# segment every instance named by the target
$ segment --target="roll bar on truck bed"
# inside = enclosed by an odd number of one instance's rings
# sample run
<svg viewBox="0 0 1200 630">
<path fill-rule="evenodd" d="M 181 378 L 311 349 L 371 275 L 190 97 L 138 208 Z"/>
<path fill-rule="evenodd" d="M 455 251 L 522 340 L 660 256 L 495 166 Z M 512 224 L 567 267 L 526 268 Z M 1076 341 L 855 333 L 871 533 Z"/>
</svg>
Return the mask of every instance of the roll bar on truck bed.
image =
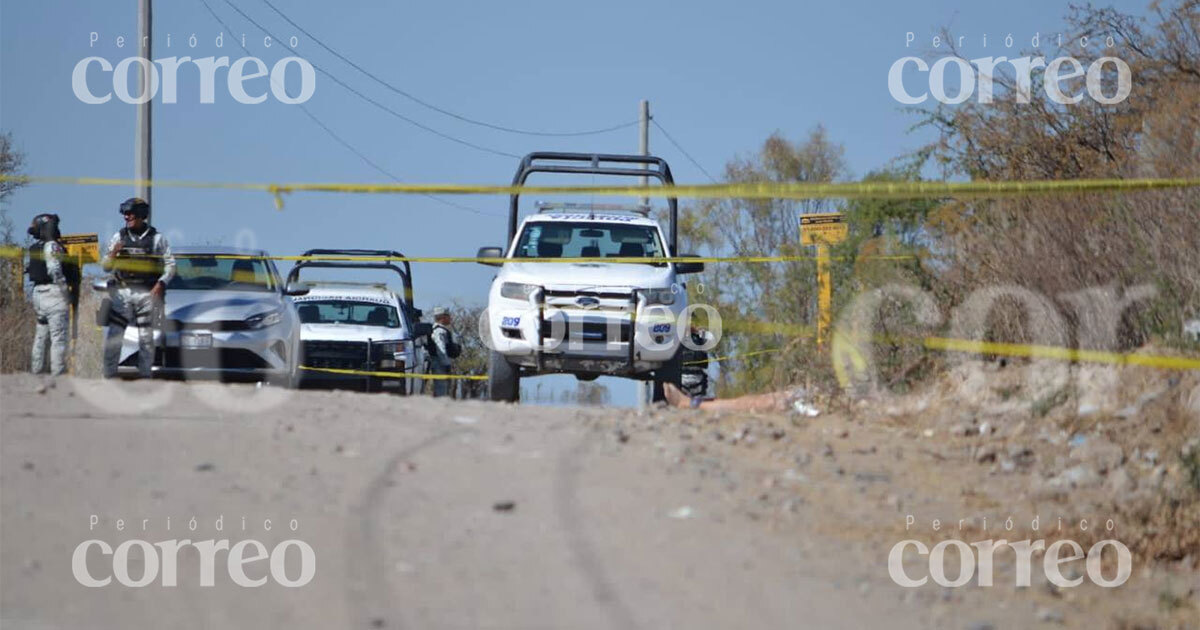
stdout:
<svg viewBox="0 0 1200 630">
<path fill-rule="evenodd" d="M 674 187 L 674 180 L 666 160 L 655 156 L 552 152 L 532 152 L 523 157 L 512 181 L 513 186 L 523 186 L 530 174 L 538 173 L 582 174 L 639 177 L 651 177 L 660 181 L 663 186 Z M 670 222 L 668 241 L 671 255 L 677 255 L 678 217 L 678 203 L 676 197 L 667 197 Z M 510 201 L 507 244 L 511 244 L 517 233 L 519 194 L 515 193 L 510 196 Z M 636 168 L 630 165 L 642 166 L 646 168 Z"/>
<path fill-rule="evenodd" d="M 322 268 L 355 269 L 375 269 L 392 270 L 401 276 L 404 289 L 403 294 L 404 303 L 410 314 L 418 318 L 422 314 L 414 307 L 411 265 L 407 260 L 399 261 L 403 268 L 390 261 L 378 260 L 352 260 L 358 257 L 370 259 L 389 258 L 405 259 L 404 255 L 396 251 L 357 249 L 312 249 L 304 252 L 303 256 L 317 256 L 344 257 L 348 260 L 300 260 L 289 272 L 286 285 L 298 281 L 301 269 Z"/>
</svg>

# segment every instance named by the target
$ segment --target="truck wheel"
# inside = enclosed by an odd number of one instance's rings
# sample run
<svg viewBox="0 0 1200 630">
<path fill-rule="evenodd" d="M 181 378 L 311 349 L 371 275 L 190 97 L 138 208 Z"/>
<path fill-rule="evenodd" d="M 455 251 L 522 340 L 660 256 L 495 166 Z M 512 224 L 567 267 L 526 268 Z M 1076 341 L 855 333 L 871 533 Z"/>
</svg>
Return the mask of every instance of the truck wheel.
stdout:
<svg viewBox="0 0 1200 630">
<path fill-rule="evenodd" d="M 658 402 L 665 401 L 666 397 L 663 385 L 666 383 L 670 383 L 682 389 L 682 350 L 676 352 L 673 358 L 655 371 L 654 382 L 652 393 L 652 402 Z"/>
<path fill-rule="evenodd" d="M 490 355 L 488 374 L 489 396 L 492 401 L 515 402 L 519 401 L 519 373 L 516 367 L 509 363 L 502 354 L 492 351 Z"/>
</svg>

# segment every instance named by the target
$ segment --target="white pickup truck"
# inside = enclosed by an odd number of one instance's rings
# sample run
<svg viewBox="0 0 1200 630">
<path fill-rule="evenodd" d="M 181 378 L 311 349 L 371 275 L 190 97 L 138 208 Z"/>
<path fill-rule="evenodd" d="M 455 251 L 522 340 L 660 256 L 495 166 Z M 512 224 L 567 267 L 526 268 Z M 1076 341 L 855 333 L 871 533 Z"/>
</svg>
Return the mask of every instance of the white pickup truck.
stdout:
<svg viewBox="0 0 1200 630">
<path fill-rule="evenodd" d="M 538 212 L 518 221 L 518 195 L 510 197 L 509 246 L 479 248 L 478 257 L 504 260 L 482 263 L 501 267 L 490 288 L 486 324 L 492 350 L 488 370 L 490 398 L 499 401 L 518 401 L 521 377 L 552 373 L 569 373 L 584 381 L 607 375 L 655 381 L 655 399 L 662 399 L 662 383 L 680 384 L 681 344 L 687 333 L 688 300 L 686 286 L 678 276 L 702 271 L 703 263 L 663 260 L 676 256 L 677 200 L 668 199 L 671 227 L 668 235 L 649 215 L 649 207 L 605 204 L 539 204 Z M 659 157 L 562 153 L 531 153 L 523 159 L 513 183 L 521 186 L 532 172 L 654 177 L 667 186 L 674 185 L 668 164 Z"/>
<path fill-rule="evenodd" d="M 302 361 L 300 385 L 304 387 L 349 388 L 367 392 L 389 392 L 404 395 L 418 393 L 420 386 L 415 378 L 425 371 L 424 341 L 432 331 L 431 324 L 420 322 L 421 310 L 414 308 L 411 268 L 407 260 L 398 265 L 384 259 L 404 258 L 399 252 L 380 250 L 313 249 L 303 255 L 316 258 L 299 261 L 289 273 L 288 282 L 300 286 L 300 271 L 323 268 L 344 271 L 379 270 L 396 272 L 401 278 L 402 293 L 382 283 L 326 282 L 303 282 L 308 294 L 294 299 L 299 317 Z"/>
</svg>

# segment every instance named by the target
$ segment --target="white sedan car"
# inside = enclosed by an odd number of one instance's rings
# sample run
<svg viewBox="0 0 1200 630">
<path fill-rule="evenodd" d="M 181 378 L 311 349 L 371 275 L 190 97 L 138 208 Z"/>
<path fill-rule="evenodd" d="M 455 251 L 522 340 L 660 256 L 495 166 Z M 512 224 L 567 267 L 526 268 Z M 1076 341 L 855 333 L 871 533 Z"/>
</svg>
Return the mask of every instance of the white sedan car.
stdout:
<svg viewBox="0 0 1200 630">
<path fill-rule="evenodd" d="M 293 387 L 298 381 L 300 353 L 300 324 L 293 298 L 308 292 L 306 287 L 297 284 L 290 292 L 285 286 L 275 266 L 264 251 L 217 247 L 180 247 L 175 249 L 177 274 L 167 287 L 160 329 L 156 330 L 156 357 L 152 371 L 156 377 L 181 378 L 211 377 L 226 380 L 268 381 Z M 122 346 L 119 374 L 136 374 L 138 346 L 136 325 L 126 327 Z"/>
</svg>

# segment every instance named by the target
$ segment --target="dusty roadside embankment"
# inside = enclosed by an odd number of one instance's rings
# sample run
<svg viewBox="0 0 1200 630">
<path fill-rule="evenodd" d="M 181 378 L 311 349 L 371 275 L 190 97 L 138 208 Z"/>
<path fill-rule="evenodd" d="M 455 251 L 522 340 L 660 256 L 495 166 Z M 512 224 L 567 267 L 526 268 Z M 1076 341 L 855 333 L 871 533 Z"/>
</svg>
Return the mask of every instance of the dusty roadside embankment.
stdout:
<svg viewBox="0 0 1200 630">
<path fill-rule="evenodd" d="M 1192 560 L 1154 561 L 1139 557 L 1132 577 L 1120 588 L 1056 588 L 1037 570 L 1031 588 L 1014 588 L 1012 565 L 997 554 L 995 586 L 902 588 L 888 576 L 887 551 L 900 540 L 999 537 L 994 514 L 1008 514 L 1028 528 L 1028 510 L 1045 509 L 1041 520 L 1077 517 L 1071 498 L 1046 508 L 1023 497 L 1043 470 L 1015 463 L 1001 431 L 974 436 L 943 431 L 940 416 L 903 406 L 830 409 L 820 416 L 725 416 L 696 412 L 545 408 L 205 384 L 119 383 L 64 379 L 49 389 L 30 376 L 0 378 L 0 614 L 4 627 L 416 627 L 921 627 L 1022 628 L 1044 623 L 1081 627 L 1189 627 L 1197 609 L 1197 574 Z M 269 552 L 286 539 L 302 540 L 314 550 L 316 573 L 304 586 L 285 588 L 265 559 L 245 565 L 247 578 L 267 580 L 261 587 L 240 587 L 219 555 L 211 586 L 204 586 L 201 553 L 188 547 L 177 555 L 178 587 L 161 586 L 162 563 L 130 552 L 129 578 L 136 581 L 153 565 L 160 577 L 146 586 L 83 587 L 71 570 L 74 550 L 90 538 L 113 545 L 132 540 L 257 540 Z M 114 576 L 114 559 L 93 546 L 84 559 L 90 577 Z M 988 519 L 986 530 L 930 531 L 933 520 Z M 304 560 L 294 549 L 283 558 L 284 580 L 299 578 Z M 1036 446 L 1034 461 L 1055 462 L 1064 445 Z M 905 565 L 913 577 L 928 574 L 929 567 L 908 557 Z M 998 449 L 994 460 L 978 456 L 989 443 Z"/>
</svg>

